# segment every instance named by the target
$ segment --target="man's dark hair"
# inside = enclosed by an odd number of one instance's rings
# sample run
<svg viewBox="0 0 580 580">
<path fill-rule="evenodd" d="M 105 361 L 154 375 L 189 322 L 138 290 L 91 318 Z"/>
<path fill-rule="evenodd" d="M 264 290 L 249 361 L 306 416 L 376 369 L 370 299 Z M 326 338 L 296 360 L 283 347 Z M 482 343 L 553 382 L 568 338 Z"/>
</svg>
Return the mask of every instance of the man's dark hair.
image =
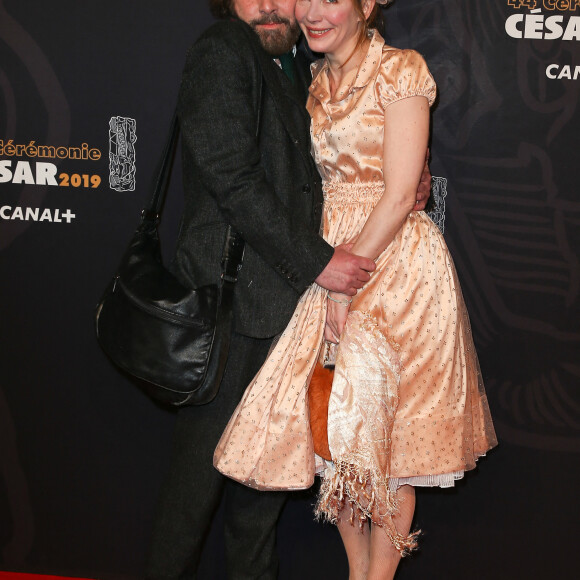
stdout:
<svg viewBox="0 0 580 580">
<path fill-rule="evenodd" d="M 210 10 L 212 14 L 215 18 L 224 19 L 230 18 L 235 16 L 233 9 L 233 0 L 210 0 Z"/>
</svg>

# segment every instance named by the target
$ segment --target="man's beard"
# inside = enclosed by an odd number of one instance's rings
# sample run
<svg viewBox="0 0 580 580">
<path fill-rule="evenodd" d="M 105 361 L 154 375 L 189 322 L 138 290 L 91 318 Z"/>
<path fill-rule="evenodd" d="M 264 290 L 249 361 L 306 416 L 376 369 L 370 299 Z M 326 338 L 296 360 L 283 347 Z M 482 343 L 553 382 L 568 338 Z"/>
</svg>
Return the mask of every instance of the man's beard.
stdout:
<svg viewBox="0 0 580 580">
<path fill-rule="evenodd" d="M 282 18 L 276 15 L 272 15 L 249 21 L 250 26 L 255 30 L 259 37 L 262 45 L 265 51 L 274 57 L 279 56 L 290 51 L 297 42 L 300 35 L 300 29 L 297 22 L 292 23 L 287 19 Z M 258 28 L 259 25 L 272 24 L 272 23 L 285 25 L 282 29 L 274 30 L 266 30 L 262 28 Z"/>
</svg>

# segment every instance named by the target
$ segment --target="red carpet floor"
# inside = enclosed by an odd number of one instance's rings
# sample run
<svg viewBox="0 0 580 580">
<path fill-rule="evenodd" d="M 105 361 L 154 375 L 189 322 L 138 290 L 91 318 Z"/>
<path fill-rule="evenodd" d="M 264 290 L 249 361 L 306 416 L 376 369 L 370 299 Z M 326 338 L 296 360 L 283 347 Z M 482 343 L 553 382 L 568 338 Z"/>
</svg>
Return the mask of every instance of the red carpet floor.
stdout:
<svg viewBox="0 0 580 580">
<path fill-rule="evenodd" d="M 52 576 L 29 574 L 10 572 L 0 572 L 0 580 L 89 580 L 87 579 L 82 579 L 58 576 Z"/>
</svg>

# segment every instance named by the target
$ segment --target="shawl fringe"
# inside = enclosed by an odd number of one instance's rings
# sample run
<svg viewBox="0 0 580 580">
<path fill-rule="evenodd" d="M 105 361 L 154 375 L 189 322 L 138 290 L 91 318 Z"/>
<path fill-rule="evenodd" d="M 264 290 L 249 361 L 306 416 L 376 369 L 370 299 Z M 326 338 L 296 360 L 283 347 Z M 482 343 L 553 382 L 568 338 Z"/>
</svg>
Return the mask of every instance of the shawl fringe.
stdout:
<svg viewBox="0 0 580 580">
<path fill-rule="evenodd" d="M 389 483 L 388 478 L 383 477 L 369 469 L 363 469 L 351 461 L 342 459 L 334 462 L 334 467 L 328 467 L 324 475 L 315 512 L 317 519 L 335 524 L 339 521 L 341 513 L 347 505 L 350 509 L 349 523 L 354 526 L 357 522 L 361 529 L 368 520 L 384 529 L 397 551 L 404 557 L 417 548 L 417 540 L 421 530 L 413 532 L 406 536 L 398 532 L 393 519 L 399 512 L 399 501 L 396 496 L 396 492 L 389 489 Z"/>
</svg>

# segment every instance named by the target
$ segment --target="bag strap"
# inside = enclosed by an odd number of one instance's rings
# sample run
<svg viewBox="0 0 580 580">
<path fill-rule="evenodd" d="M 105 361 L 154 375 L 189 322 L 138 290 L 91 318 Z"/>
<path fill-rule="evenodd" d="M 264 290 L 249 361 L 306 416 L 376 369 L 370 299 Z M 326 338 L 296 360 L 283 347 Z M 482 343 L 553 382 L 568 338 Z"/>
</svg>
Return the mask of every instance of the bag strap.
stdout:
<svg viewBox="0 0 580 580">
<path fill-rule="evenodd" d="M 148 204 L 142 211 L 143 220 L 158 222 L 160 217 L 162 207 L 167 191 L 176 150 L 179 132 L 179 122 L 176 108 L 174 112 L 170 126 L 169 134 L 159 163 L 157 175 L 154 185 L 153 194 Z"/>
<path fill-rule="evenodd" d="M 245 243 L 242 237 L 233 229 L 231 225 L 228 225 L 224 247 L 222 255 L 222 279 L 224 286 L 230 281 L 235 283 L 237 279 L 237 274 L 242 267 Z M 261 126 L 264 95 L 263 76 L 260 74 L 260 88 L 257 115 L 256 138 L 258 141 Z M 222 297 L 222 303 L 224 302 Z"/>
</svg>

